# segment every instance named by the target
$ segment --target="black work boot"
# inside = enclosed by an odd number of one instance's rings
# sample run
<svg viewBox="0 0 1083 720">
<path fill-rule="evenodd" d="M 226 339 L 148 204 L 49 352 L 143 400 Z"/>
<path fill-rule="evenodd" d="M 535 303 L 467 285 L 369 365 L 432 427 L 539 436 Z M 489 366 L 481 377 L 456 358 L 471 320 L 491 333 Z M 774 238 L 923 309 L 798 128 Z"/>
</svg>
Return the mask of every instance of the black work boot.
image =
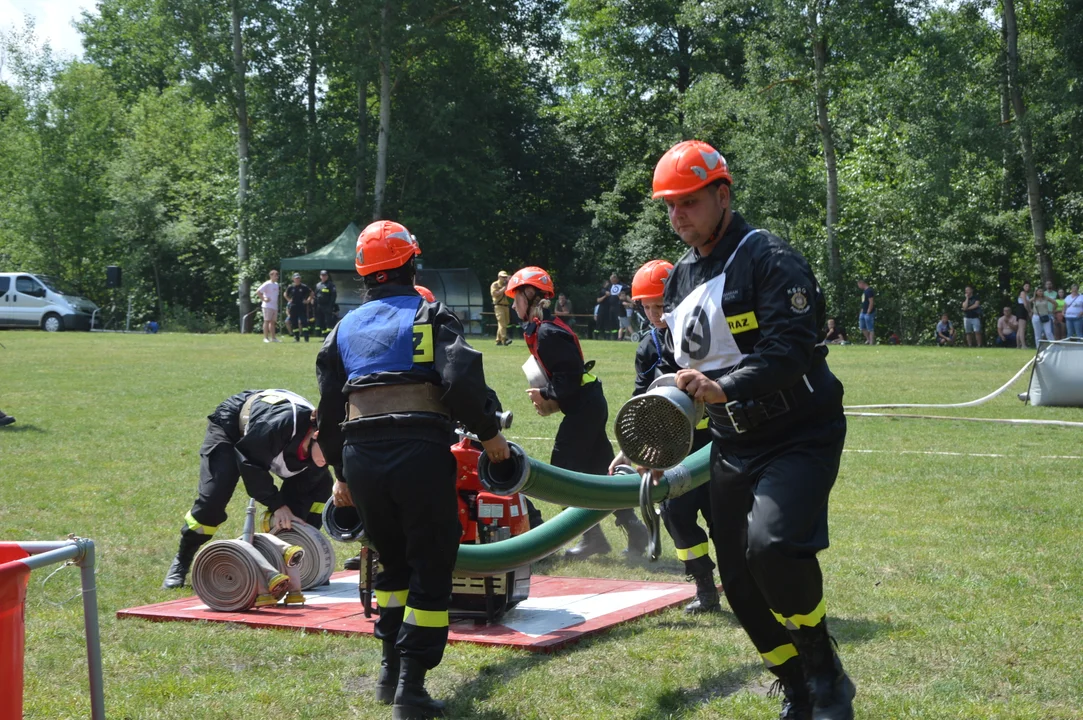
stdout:
<svg viewBox="0 0 1083 720">
<path fill-rule="evenodd" d="M 566 550 L 563 556 L 568 559 L 585 559 L 597 554 L 605 554 L 610 552 L 611 548 L 600 526 L 596 525 L 586 531 L 575 546 Z"/>
<path fill-rule="evenodd" d="M 376 698 L 379 703 L 386 705 L 390 705 L 394 703 L 397 690 L 400 672 L 400 656 L 394 639 L 386 639 L 382 640 L 383 652 L 378 680 L 376 688 Z"/>
<path fill-rule="evenodd" d="M 714 581 L 714 575 L 712 571 L 705 573 L 701 573 L 693 576 L 696 584 L 696 597 L 683 609 L 686 614 L 695 614 L 717 612 L 721 611 L 719 591 Z"/>
<path fill-rule="evenodd" d="M 778 720 L 812 720 L 812 706 L 802 663 L 799 657 L 795 657 L 780 665 L 769 669 L 778 678 L 767 695 L 772 696 L 782 695 L 782 705 Z"/>
<path fill-rule="evenodd" d="M 852 700 L 856 694 L 856 687 L 844 671 L 841 662 L 833 646 L 834 642 L 828 633 L 825 620 L 810 629 L 806 627 L 789 631 L 803 663 L 812 705 L 812 720 L 854 720 Z"/>
<path fill-rule="evenodd" d="M 646 551 L 650 541 L 650 534 L 647 528 L 634 513 L 634 511 L 629 510 L 617 516 L 616 521 L 617 526 L 624 530 L 627 536 L 627 547 L 621 554 L 628 556 L 642 556 Z"/>
<path fill-rule="evenodd" d="M 424 680 L 427 670 L 415 659 L 403 657 L 401 661 L 401 668 L 398 680 L 398 685 L 394 696 L 393 713 L 393 720 L 427 720 L 431 718 L 444 717 L 444 703 L 433 699 L 424 688 Z"/>
<path fill-rule="evenodd" d="M 211 540 L 213 536 L 193 533 L 186 531 L 181 536 L 178 551 L 168 570 L 162 586 L 163 589 L 175 589 L 183 587 L 185 580 L 197 551 L 202 545 Z"/>
<path fill-rule="evenodd" d="M 345 560 L 343 566 L 344 570 L 360 570 L 361 561 L 360 554 Z"/>
</svg>

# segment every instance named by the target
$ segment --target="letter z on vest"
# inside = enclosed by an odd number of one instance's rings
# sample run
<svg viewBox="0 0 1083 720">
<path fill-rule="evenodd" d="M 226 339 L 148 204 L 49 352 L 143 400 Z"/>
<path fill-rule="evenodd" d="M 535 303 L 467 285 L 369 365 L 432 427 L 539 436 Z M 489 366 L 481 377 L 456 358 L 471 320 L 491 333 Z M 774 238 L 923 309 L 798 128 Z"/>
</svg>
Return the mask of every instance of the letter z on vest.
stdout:
<svg viewBox="0 0 1083 720">
<path fill-rule="evenodd" d="M 342 322 L 338 333 L 340 354 L 349 380 L 380 372 L 406 372 L 418 366 L 431 365 L 435 357 L 432 325 L 427 323 L 415 324 L 416 314 L 422 300 L 417 295 L 389 297 L 370 301 L 348 314 Z"/>
<path fill-rule="evenodd" d="M 735 335 L 747 331 L 758 329 L 758 322 L 753 310 L 748 312 L 732 316 L 727 316 L 726 318 L 730 332 Z"/>
</svg>

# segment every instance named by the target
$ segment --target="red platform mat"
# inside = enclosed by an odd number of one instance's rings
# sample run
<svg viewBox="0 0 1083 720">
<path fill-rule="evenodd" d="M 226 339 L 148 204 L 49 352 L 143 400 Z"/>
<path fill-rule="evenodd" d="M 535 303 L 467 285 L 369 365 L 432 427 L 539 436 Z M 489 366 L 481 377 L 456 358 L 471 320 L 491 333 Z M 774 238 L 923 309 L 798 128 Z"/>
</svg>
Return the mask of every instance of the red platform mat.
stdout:
<svg viewBox="0 0 1083 720">
<path fill-rule="evenodd" d="M 505 614 L 497 624 L 487 625 L 468 620 L 451 622 L 449 642 L 471 642 L 484 645 L 510 645 L 534 651 L 547 652 L 628 621 L 689 601 L 696 594 L 694 585 L 686 583 L 643 582 L 609 579 L 535 576 L 532 580 L 529 598 Z M 280 605 L 238 613 L 211 612 L 196 596 L 118 611 L 119 618 L 133 617 L 159 621 L 205 621 L 234 623 L 255 627 L 270 627 L 352 634 L 372 634 L 375 617 L 365 618 L 359 598 L 357 572 L 339 572 L 332 576 L 330 586 L 305 592 L 307 603 L 301 607 Z"/>
</svg>

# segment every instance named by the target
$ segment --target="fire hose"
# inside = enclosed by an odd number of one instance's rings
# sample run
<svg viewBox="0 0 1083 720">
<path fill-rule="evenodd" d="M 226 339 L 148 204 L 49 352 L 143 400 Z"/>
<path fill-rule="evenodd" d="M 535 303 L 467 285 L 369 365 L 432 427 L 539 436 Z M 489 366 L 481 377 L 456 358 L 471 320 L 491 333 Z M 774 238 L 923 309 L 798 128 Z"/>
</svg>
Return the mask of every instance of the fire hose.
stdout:
<svg viewBox="0 0 1083 720">
<path fill-rule="evenodd" d="M 216 611 L 235 612 L 276 604 L 284 598 L 287 605 L 304 603 L 302 591 L 325 584 L 334 570 L 334 551 L 329 540 L 310 524 L 296 523 L 292 530 L 255 533 L 255 502 L 250 500 L 242 538 L 235 540 L 220 540 L 207 543 L 196 556 L 191 571 L 191 585 L 205 605 Z M 265 515 L 262 522 L 266 530 L 270 518 Z"/>
</svg>

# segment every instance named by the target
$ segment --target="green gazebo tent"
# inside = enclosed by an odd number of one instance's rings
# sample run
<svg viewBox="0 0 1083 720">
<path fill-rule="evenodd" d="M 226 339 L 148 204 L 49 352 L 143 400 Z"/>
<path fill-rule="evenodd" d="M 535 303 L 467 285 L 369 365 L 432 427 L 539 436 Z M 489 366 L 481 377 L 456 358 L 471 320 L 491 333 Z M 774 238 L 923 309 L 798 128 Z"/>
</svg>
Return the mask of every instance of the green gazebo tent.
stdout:
<svg viewBox="0 0 1083 720">
<path fill-rule="evenodd" d="M 356 245 L 360 230 L 352 221 L 333 241 L 323 247 L 304 255 L 281 259 L 280 266 L 285 278 L 285 271 L 317 271 L 322 270 L 355 272 L 355 265 Z"/>
</svg>

